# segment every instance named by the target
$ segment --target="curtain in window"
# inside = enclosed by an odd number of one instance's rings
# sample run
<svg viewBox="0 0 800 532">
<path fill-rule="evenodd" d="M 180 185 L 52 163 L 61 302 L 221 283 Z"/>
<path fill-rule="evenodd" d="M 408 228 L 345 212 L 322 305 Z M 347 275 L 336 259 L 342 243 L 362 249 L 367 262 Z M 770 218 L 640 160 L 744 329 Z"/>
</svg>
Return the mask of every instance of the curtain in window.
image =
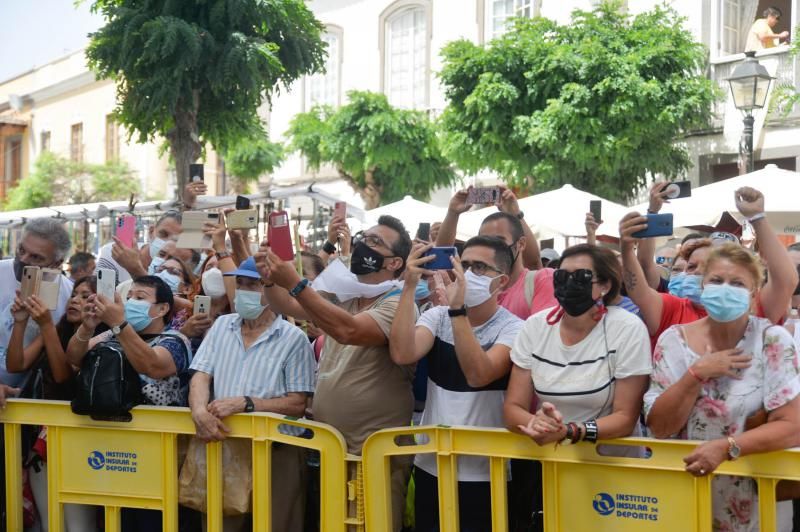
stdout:
<svg viewBox="0 0 800 532">
<path fill-rule="evenodd" d="M 421 8 L 412 8 L 395 15 L 387 21 L 386 72 L 386 92 L 391 103 L 396 106 L 406 108 L 425 108 L 427 104 L 426 97 L 427 65 L 427 34 L 425 10 Z"/>
</svg>

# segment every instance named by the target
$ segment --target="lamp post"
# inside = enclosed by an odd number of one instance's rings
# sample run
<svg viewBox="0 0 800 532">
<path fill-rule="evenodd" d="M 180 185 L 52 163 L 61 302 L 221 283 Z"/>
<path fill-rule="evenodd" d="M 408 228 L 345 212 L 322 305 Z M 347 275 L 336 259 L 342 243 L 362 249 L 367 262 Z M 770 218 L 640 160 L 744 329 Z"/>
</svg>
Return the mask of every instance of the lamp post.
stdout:
<svg viewBox="0 0 800 532">
<path fill-rule="evenodd" d="M 748 173 L 754 171 L 753 143 L 754 109 L 762 109 L 766 103 L 769 86 L 773 78 L 769 74 L 764 66 L 759 63 L 755 56 L 755 51 L 745 52 L 745 60 L 737 66 L 727 80 L 730 85 L 735 107 L 743 113 L 744 120 L 743 142 L 740 143 L 740 155 L 745 161 L 744 167 Z"/>
</svg>

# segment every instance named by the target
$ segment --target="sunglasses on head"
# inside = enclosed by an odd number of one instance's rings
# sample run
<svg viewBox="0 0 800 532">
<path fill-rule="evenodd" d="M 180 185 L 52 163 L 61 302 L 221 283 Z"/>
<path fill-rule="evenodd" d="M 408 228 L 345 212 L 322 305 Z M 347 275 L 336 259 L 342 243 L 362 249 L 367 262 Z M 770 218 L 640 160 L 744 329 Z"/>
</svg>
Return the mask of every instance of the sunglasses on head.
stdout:
<svg viewBox="0 0 800 532">
<path fill-rule="evenodd" d="M 594 275 L 592 271 L 588 269 L 578 269 L 571 272 L 563 269 L 556 269 L 553 274 L 554 282 L 558 284 L 565 284 L 571 279 L 573 283 L 584 284 L 591 284 L 593 280 Z"/>
</svg>

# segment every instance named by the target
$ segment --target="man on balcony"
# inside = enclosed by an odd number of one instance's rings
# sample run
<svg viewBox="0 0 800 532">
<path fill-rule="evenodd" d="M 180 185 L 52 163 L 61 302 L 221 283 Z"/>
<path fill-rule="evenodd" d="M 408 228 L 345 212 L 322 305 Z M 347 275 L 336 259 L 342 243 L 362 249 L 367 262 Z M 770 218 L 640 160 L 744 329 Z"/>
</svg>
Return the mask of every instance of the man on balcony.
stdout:
<svg viewBox="0 0 800 532">
<path fill-rule="evenodd" d="M 781 10 L 776 7 L 768 7 L 763 13 L 763 18 L 757 19 L 749 30 L 745 51 L 758 51 L 763 49 L 775 47 L 778 41 L 788 39 L 789 35 L 788 30 L 777 34 L 772 31 L 777 24 L 782 15 Z"/>
</svg>

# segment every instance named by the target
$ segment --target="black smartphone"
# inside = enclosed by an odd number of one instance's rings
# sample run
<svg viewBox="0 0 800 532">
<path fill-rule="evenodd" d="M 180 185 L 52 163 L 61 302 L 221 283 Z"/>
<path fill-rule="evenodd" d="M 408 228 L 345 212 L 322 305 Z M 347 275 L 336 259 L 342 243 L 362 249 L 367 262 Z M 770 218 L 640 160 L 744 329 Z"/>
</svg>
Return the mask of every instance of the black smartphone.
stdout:
<svg viewBox="0 0 800 532">
<path fill-rule="evenodd" d="M 200 182 L 204 181 L 204 164 L 190 164 L 189 166 L 190 182 Z"/>
<path fill-rule="evenodd" d="M 667 192 L 667 199 L 675 199 L 689 197 L 691 196 L 691 181 L 677 181 L 667 184 L 664 190 Z"/>
<path fill-rule="evenodd" d="M 589 210 L 594 218 L 595 222 L 599 223 L 602 221 L 601 214 L 601 200 L 590 200 Z"/>
<path fill-rule="evenodd" d="M 250 208 L 251 203 L 250 199 L 245 196 L 237 195 L 236 202 L 235 206 L 236 210 L 245 210 Z"/>
<path fill-rule="evenodd" d="M 430 229 L 431 223 L 419 223 L 415 239 L 427 242 L 430 240 Z"/>
</svg>

